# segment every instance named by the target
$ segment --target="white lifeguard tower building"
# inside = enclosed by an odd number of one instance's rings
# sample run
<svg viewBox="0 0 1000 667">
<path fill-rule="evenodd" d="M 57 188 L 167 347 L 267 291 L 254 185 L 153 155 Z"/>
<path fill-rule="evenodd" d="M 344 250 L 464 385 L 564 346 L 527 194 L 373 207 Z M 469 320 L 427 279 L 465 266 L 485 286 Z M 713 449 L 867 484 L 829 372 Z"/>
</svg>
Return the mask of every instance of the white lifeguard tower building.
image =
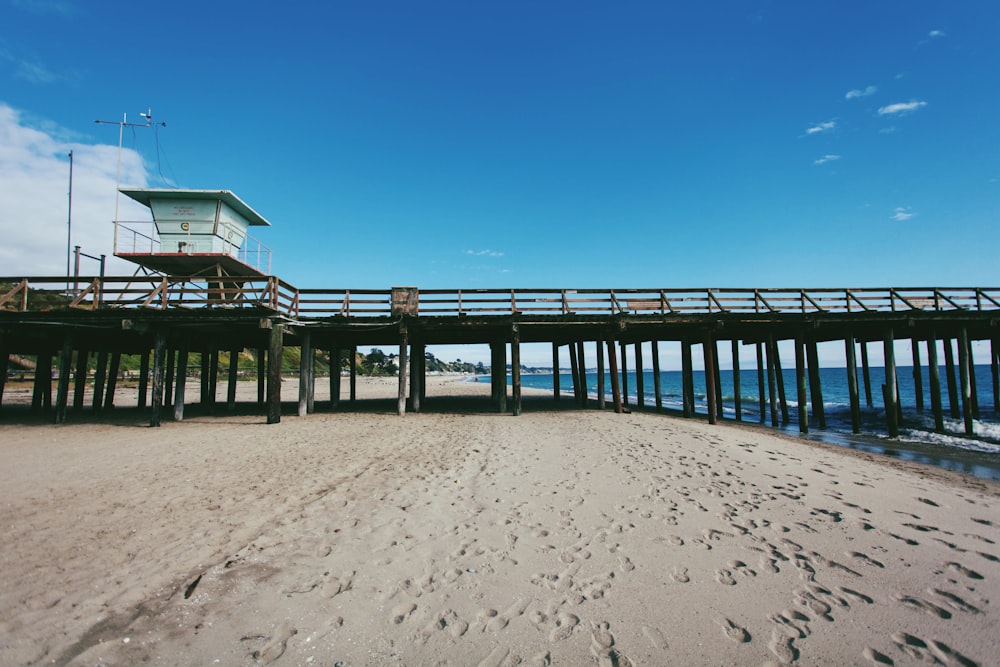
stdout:
<svg viewBox="0 0 1000 667">
<path fill-rule="evenodd" d="M 270 226 L 270 223 L 229 190 L 137 189 L 120 189 L 121 193 L 150 208 L 153 222 L 115 222 L 115 255 L 153 271 L 170 276 L 239 277 L 256 277 L 270 274 L 270 251 L 247 233 L 250 226 Z"/>
</svg>

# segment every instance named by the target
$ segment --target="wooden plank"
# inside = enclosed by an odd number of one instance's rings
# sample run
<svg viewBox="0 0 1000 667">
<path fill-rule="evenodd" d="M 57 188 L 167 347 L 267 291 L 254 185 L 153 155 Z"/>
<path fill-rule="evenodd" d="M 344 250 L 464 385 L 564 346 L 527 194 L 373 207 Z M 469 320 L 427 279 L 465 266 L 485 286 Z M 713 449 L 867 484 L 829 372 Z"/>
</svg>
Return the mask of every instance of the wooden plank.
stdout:
<svg viewBox="0 0 1000 667">
<path fill-rule="evenodd" d="M 74 412 L 82 412 L 84 405 L 84 401 L 85 389 L 88 372 L 88 365 L 89 351 L 85 349 L 81 349 L 77 351 L 77 362 L 74 380 L 74 395 L 73 408 Z"/>
<path fill-rule="evenodd" d="M 801 433 L 808 433 L 809 428 L 807 406 L 807 392 L 804 348 L 806 343 L 800 333 L 794 340 L 795 348 L 795 367 L 797 392 L 799 429 Z"/>
<path fill-rule="evenodd" d="M 235 410 L 238 378 L 238 370 L 239 356 L 243 349 L 234 347 L 229 350 L 228 382 L 227 389 L 227 411 L 232 412 Z"/>
<path fill-rule="evenodd" d="M 298 416 L 303 417 L 309 414 L 308 404 L 311 381 L 310 374 L 310 365 L 309 361 L 312 356 L 312 351 L 311 332 L 307 330 L 300 332 L 299 336 L 300 340 L 300 351 L 298 393 Z"/>
<path fill-rule="evenodd" d="M 577 405 L 581 405 L 581 395 L 579 373 L 579 366 L 578 353 L 574 343 L 569 343 L 568 348 L 571 372 L 571 379 L 573 387 L 574 401 Z"/>
<path fill-rule="evenodd" d="M 943 339 L 946 368 L 946 379 L 949 398 L 950 416 L 954 419 L 958 419 L 961 415 L 956 378 L 956 374 L 953 345 L 951 338 L 947 337 Z"/>
<path fill-rule="evenodd" d="M 407 384 L 408 356 L 408 333 L 405 325 L 400 325 L 399 352 L 398 388 L 397 403 L 397 415 L 404 416 L 406 412 Z"/>
<path fill-rule="evenodd" d="M 580 382 L 580 406 L 586 408 L 588 403 L 588 393 L 583 340 L 577 342 L 577 351 L 578 371 Z"/>
<path fill-rule="evenodd" d="M 521 381 L 520 338 L 520 332 L 518 324 L 513 324 L 512 329 L 511 352 L 512 378 L 512 402 L 513 406 L 512 411 L 513 416 L 520 416 L 522 408 Z"/>
<path fill-rule="evenodd" d="M 978 419 L 980 415 L 978 399 L 977 382 L 975 371 L 973 354 L 972 349 L 972 340 L 967 335 L 966 342 L 967 351 L 966 352 L 970 369 L 970 390 L 972 413 L 973 419 Z"/>
<path fill-rule="evenodd" d="M 682 372 L 682 413 L 685 418 L 691 418 L 695 415 L 694 404 L 693 362 L 692 357 L 692 346 L 690 342 L 682 339 L 681 344 Z"/>
<path fill-rule="evenodd" d="M 189 342 L 185 337 L 182 341 L 176 353 L 176 360 L 175 379 L 173 397 L 173 412 L 175 421 L 182 421 L 184 417 L 187 370 L 189 358 Z"/>
<path fill-rule="evenodd" d="M 111 356 L 104 402 L 104 408 L 109 409 L 113 408 L 116 389 L 120 367 L 121 357 L 121 353 L 116 351 Z"/>
<path fill-rule="evenodd" d="M 894 351 L 894 334 L 890 327 L 884 334 L 883 345 L 885 364 L 885 376 L 886 382 L 883 386 L 883 396 L 889 437 L 893 438 L 898 437 L 899 433 L 897 395 L 896 370 Z"/>
<path fill-rule="evenodd" d="M 341 389 L 341 350 L 338 344 L 335 342 L 331 345 L 330 352 L 330 406 L 333 411 L 339 408 Z"/>
<path fill-rule="evenodd" d="M 71 333 L 67 333 L 64 338 L 59 360 L 57 394 L 55 408 L 54 421 L 58 424 L 65 423 L 67 419 L 70 378 L 72 368 L 73 346 L 73 339 Z"/>
<path fill-rule="evenodd" d="M 759 420 L 761 424 L 766 424 L 766 415 L 767 409 L 765 377 L 765 364 L 763 354 L 763 344 L 759 342 L 755 344 L 756 351 L 756 360 L 758 399 Z"/>
<path fill-rule="evenodd" d="M 140 363 L 138 388 L 137 407 L 141 409 L 146 407 L 148 395 L 148 386 L 150 363 L 150 349 L 144 348 L 140 354 Z"/>
<path fill-rule="evenodd" d="M 869 409 L 873 408 L 873 401 L 872 388 L 868 350 L 868 341 L 861 341 L 861 355 L 864 387 L 866 400 L 866 404 Z"/>
<path fill-rule="evenodd" d="M 268 338 L 267 367 L 267 424 L 276 424 L 281 422 L 281 370 L 283 351 L 283 343 L 284 325 L 276 320 L 269 320 L 270 326 Z"/>
<path fill-rule="evenodd" d="M 716 424 L 718 421 L 718 404 L 716 386 L 716 377 L 715 342 L 710 332 L 705 332 L 703 339 L 703 351 L 706 385 L 706 396 L 708 404 L 708 418 L 709 424 Z"/>
<path fill-rule="evenodd" d="M 972 388 L 971 383 L 971 363 L 969 351 L 969 339 L 966 327 L 961 327 L 959 330 L 958 347 L 960 378 L 962 397 L 962 412 L 966 435 L 974 435 Z"/>
<path fill-rule="evenodd" d="M 634 346 L 636 380 L 637 398 L 636 405 L 640 410 L 645 406 L 644 393 L 644 368 L 642 342 L 638 340 Z"/>
<path fill-rule="evenodd" d="M 819 429 L 826 429 L 825 410 L 823 400 L 817 342 L 809 339 L 806 343 L 807 360 L 809 372 L 809 382 L 812 410 L 817 420 Z"/>
<path fill-rule="evenodd" d="M 930 394 L 932 410 L 935 423 L 935 430 L 942 433 L 944 430 L 941 387 L 939 373 L 940 375 L 937 351 L 937 341 L 933 333 L 927 338 L 927 354 L 929 374 Z"/>
<path fill-rule="evenodd" d="M 923 381 L 921 369 L 921 362 L 919 346 L 919 341 L 915 336 L 911 340 L 912 374 L 913 378 L 916 408 L 918 412 L 923 412 L 924 408 L 923 385 Z"/>
<path fill-rule="evenodd" d="M 788 424 L 790 420 L 785 388 L 784 379 L 781 363 L 779 349 L 776 341 L 772 336 L 770 340 L 773 347 L 775 375 L 782 419 L 782 423 Z"/>
<path fill-rule="evenodd" d="M 99 351 L 97 359 L 97 363 L 95 371 L 92 401 L 92 409 L 95 413 L 100 412 L 102 404 L 103 397 L 107 375 L 108 351 Z"/>
<path fill-rule="evenodd" d="M 847 364 L 847 376 L 852 426 L 852 433 L 860 433 L 860 400 L 857 371 L 856 346 L 854 336 L 848 336 L 845 340 L 845 353 Z"/>
<path fill-rule="evenodd" d="M 161 427 L 161 413 L 163 405 L 166 349 L 166 334 L 161 331 L 157 331 L 154 336 L 153 357 L 152 394 L 151 400 L 150 427 Z"/>
<path fill-rule="evenodd" d="M 558 343 L 554 342 L 552 344 L 552 357 L 553 379 L 553 396 L 556 401 L 560 400 L 561 389 L 560 385 L 559 352 L 559 347 Z"/>
<path fill-rule="evenodd" d="M 772 427 L 777 427 L 779 424 L 779 414 L 776 376 L 777 372 L 775 366 L 776 346 L 774 342 L 773 337 L 769 337 L 767 344 L 767 368 L 769 397 L 771 420 Z"/>
<path fill-rule="evenodd" d="M 605 382 L 605 365 L 604 361 L 605 357 L 602 340 L 598 339 L 596 343 L 597 375 L 597 393 L 598 409 L 603 410 L 606 408 L 606 399 L 605 395 L 606 391 Z"/>
<path fill-rule="evenodd" d="M 623 405 L 621 397 L 621 389 L 619 383 L 618 365 L 616 355 L 616 347 L 614 339 L 607 339 L 607 349 L 610 375 L 615 412 L 619 414 L 627 411 Z"/>
<path fill-rule="evenodd" d="M 620 341 L 619 345 L 621 354 L 621 376 L 622 380 L 621 384 L 622 394 L 622 400 L 623 406 L 627 407 L 629 405 L 628 380 L 628 367 L 626 355 L 627 351 L 627 347 L 625 341 Z"/>
<path fill-rule="evenodd" d="M 662 383 L 660 371 L 660 363 L 658 349 L 658 341 L 654 338 L 651 342 L 651 349 L 654 389 L 654 394 L 655 406 L 657 410 L 662 410 L 663 405 L 662 398 Z"/>
</svg>

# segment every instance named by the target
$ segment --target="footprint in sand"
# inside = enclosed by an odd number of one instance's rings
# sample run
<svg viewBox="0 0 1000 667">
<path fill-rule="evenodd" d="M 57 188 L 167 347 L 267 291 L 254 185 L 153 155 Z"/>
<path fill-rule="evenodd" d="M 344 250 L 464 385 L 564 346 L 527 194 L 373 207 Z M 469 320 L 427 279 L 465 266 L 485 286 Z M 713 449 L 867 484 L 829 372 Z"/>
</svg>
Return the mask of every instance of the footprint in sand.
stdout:
<svg viewBox="0 0 1000 667">
<path fill-rule="evenodd" d="M 402 623 L 417 609 L 417 605 L 412 603 L 404 603 L 395 607 L 392 611 L 391 618 L 393 623 L 398 625 Z"/>
<path fill-rule="evenodd" d="M 580 619 L 576 616 L 566 612 L 557 615 L 555 622 L 555 627 L 550 633 L 550 641 L 560 641 L 568 638 L 572 633 L 574 629 L 579 623 Z"/>
<path fill-rule="evenodd" d="M 729 586 L 733 586 L 736 585 L 736 581 L 733 577 L 731 571 L 726 569 L 721 569 L 716 572 L 716 581 L 721 584 Z"/>
<path fill-rule="evenodd" d="M 266 664 L 272 663 L 282 656 L 286 649 L 287 641 L 298 632 L 287 620 L 278 627 L 274 633 L 268 640 L 264 647 L 257 651 L 252 652 L 251 656 L 257 661 Z"/>
<path fill-rule="evenodd" d="M 772 638 L 768 645 L 769 648 L 782 664 L 790 664 L 797 660 L 799 654 L 798 650 L 794 647 L 794 638 L 779 629 L 772 630 Z"/>
<path fill-rule="evenodd" d="M 675 567 L 671 576 L 672 580 L 678 583 L 688 583 L 690 579 L 687 568 Z"/>
<path fill-rule="evenodd" d="M 751 639 L 750 634 L 742 627 L 736 624 L 728 618 L 724 617 L 720 617 L 714 620 L 723 630 L 724 635 L 729 639 L 738 643 L 748 643 Z"/>
<path fill-rule="evenodd" d="M 977 580 L 982 580 L 984 577 L 977 572 L 968 568 L 957 562 L 950 562 L 945 565 L 950 569 L 969 578 Z"/>
<path fill-rule="evenodd" d="M 645 626 L 642 626 L 642 633 L 650 643 L 654 649 L 660 650 L 664 650 L 668 648 L 668 644 L 663 634 L 659 629 Z"/>
<path fill-rule="evenodd" d="M 861 654 L 868 660 L 877 665 L 894 665 L 894 662 L 891 658 L 871 647 L 866 647 Z"/>
<path fill-rule="evenodd" d="M 945 620 L 949 619 L 953 616 L 950 612 L 935 604 L 925 599 L 912 596 L 901 595 L 897 595 L 896 600 L 907 607 L 921 611 Z"/>
</svg>

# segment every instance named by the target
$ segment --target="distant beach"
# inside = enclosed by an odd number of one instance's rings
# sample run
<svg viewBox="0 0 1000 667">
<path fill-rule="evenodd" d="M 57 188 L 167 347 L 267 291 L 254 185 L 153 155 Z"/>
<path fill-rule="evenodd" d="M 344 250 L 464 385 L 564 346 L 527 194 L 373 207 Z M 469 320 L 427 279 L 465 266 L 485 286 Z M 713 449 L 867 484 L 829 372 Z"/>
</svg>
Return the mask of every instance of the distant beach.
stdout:
<svg viewBox="0 0 1000 667">
<path fill-rule="evenodd" d="M 547 393 L 526 389 L 525 411 L 519 418 L 488 412 L 490 384 L 432 378 L 424 413 L 395 416 L 395 379 L 359 380 L 356 411 L 287 417 L 272 427 L 245 411 L 198 416 L 148 429 L 137 410 L 120 409 L 106 421 L 54 426 L 16 417 L 1 423 L 4 586 L 0 589 L 0 664 L 113 665 L 407 665 L 902 664 L 988 665 L 1000 652 L 992 600 L 1000 598 L 1000 484 L 923 465 L 785 437 L 758 429 L 718 426 L 656 414 L 554 408 Z M 252 382 L 239 388 L 252 397 Z"/>
</svg>

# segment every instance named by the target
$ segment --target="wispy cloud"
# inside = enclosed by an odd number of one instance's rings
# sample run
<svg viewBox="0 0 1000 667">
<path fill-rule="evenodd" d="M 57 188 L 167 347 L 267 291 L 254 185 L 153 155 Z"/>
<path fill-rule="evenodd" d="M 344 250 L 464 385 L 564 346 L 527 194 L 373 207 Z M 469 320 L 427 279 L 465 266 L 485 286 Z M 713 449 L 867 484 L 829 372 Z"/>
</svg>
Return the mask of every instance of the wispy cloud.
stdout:
<svg viewBox="0 0 1000 667">
<path fill-rule="evenodd" d="M 840 155 L 830 154 L 832 155 L 826 155 L 814 161 L 814 164 L 819 165 L 834 161 L 841 159 Z"/>
<path fill-rule="evenodd" d="M 880 115 L 889 115 L 905 113 L 909 113 L 926 106 L 928 102 L 922 101 L 912 101 L 908 102 L 891 104 L 880 108 L 877 113 Z"/>
<path fill-rule="evenodd" d="M 849 100 L 852 99 L 870 96 L 876 93 L 878 89 L 877 86 L 870 85 L 863 89 L 854 89 L 849 91 L 845 94 L 845 98 Z"/>
<path fill-rule="evenodd" d="M 894 212 L 890 219 L 894 221 L 900 222 L 908 220 L 914 216 L 912 212 L 910 207 L 897 207 Z"/>
<path fill-rule="evenodd" d="M 13 67 L 13 73 L 15 77 L 37 84 L 44 84 L 51 83 L 62 78 L 39 62 L 26 60 L 18 57 L 9 51 L 0 47 L 0 62 L 4 62 L 10 63 Z"/>
<path fill-rule="evenodd" d="M 930 31 L 928 35 L 931 38 L 939 38 L 946 37 L 948 34 L 941 30 L 936 29 Z"/>
<path fill-rule="evenodd" d="M 836 128 L 836 121 L 831 120 L 811 127 L 806 130 L 806 135 L 812 135 L 825 132 L 831 131 Z"/>
<path fill-rule="evenodd" d="M 483 250 L 472 250 L 470 249 L 465 251 L 465 254 L 472 256 L 481 257 L 504 257 L 504 252 L 494 251 L 489 249 Z"/>
</svg>

